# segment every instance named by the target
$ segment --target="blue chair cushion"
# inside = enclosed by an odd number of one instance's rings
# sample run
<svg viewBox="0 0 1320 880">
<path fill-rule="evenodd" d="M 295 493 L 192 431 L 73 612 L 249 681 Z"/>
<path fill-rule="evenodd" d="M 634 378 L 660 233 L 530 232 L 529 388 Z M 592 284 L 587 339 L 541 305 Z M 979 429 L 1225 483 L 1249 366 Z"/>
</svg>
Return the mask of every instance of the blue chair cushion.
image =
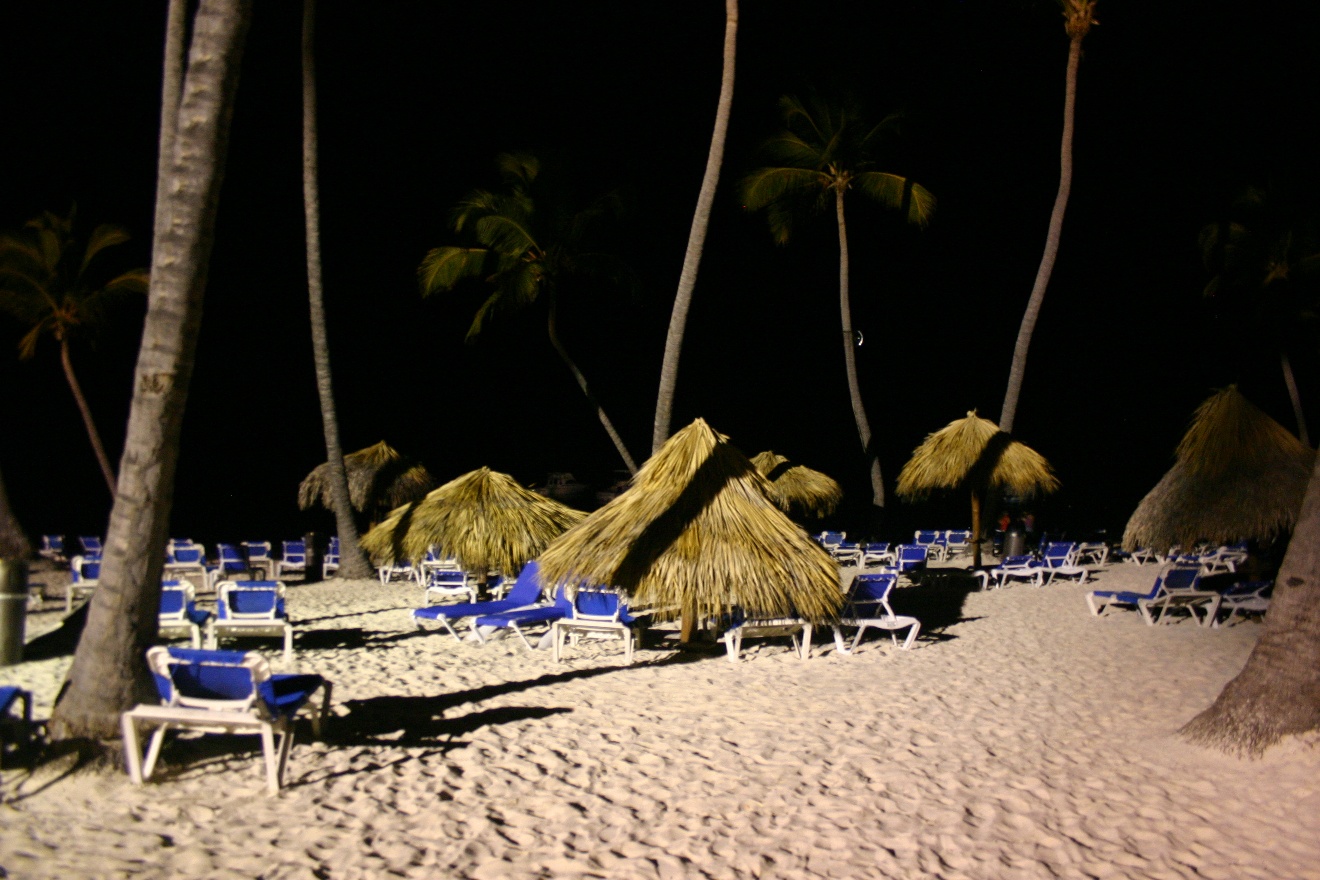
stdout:
<svg viewBox="0 0 1320 880">
<path fill-rule="evenodd" d="M 24 693 L 23 689 L 16 686 L 0 686 L 0 715 L 8 714 L 13 705 Z"/>
<path fill-rule="evenodd" d="M 618 594 L 593 590 L 584 590 L 578 592 L 575 598 L 575 606 L 578 612 L 589 615 L 611 617 L 620 606 L 620 598 Z M 619 621 L 625 625 L 634 623 L 635 619 L 624 606 L 619 612 Z"/>
<path fill-rule="evenodd" d="M 509 611 L 477 617 L 476 625 L 480 627 L 485 626 L 504 627 L 544 622 L 551 622 L 567 617 L 571 613 L 570 609 L 555 605 Z"/>
<path fill-rule="evenodd" d="M 273 716 L 283 716 L 292 717 L 324 683 L 324 679 L 321 675 L 311 674 L 275 674 L 258 686 L 259 695 Z"/>
</svg>

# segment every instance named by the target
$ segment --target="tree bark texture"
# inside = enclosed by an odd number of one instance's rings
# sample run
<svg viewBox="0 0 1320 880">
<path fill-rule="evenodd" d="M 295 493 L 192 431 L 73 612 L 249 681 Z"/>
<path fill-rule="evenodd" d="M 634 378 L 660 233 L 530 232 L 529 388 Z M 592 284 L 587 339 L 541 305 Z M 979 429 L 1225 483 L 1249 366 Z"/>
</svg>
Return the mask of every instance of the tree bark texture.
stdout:
<svg viewBox="0 0 1320 880">
<path fill-rule="evenodd" d="M 251 11 L 250 0 L 202 0 L 194 21 L 192 44 L 179 106 L 174 147 L 167 180 L 159 181 L 149 300 L 135 377 L 119 487 L 109 523 L 99 585 L 90 602 L 88 620 L 49 727 L 55 739 L 110 739 L 118 734 L 118 714 L 140 700 L 154 701 L 154 689 L 144 663 L 144 652 L 156 635 L 161 578 L 184 410 L 194 362 L 206 278 L 240 62 Z"/>
<path fill-rule="evenodd" d="M 1310 447 L 1308 427 L 1293 369 L 1286 352 L 1280 352 L 1280 358 L 1283 375 L 1293 409 L 1298 430 L 1297 436 L 1303 445 Z"/>
<path fill-rule="evenodd" d="M 1285 736 L 1320 729 L 1320 457 L 1318 457 L 1275 585 L 1262 634 L 1241 672 L 1227 684 L 1214 703 L 1185 726 L 1181 732 L 1191 740 L 1226 751 L 1258 756 Z"/>
<path fill-rule="evenodd" d="M 60 353 L 63 370 L 81 415 L 96 457 L 112 498 L 115 496 L 117 478 L 105 450 L 89 406 L 78 381 L 72 365 L 68 338 L 63 336 L 60 340 Z"/>
<path fill-rule="evenodd" d="M 315 369 L 329 469 L 329 485 L 340 545 L 340 576 L 357 579 L 371 577 L 372 571 L 359 546 L 359 537 L 351 505 L 335 406 L 323 289 L 319 219 L 318 148 L 314 38 L 315 0 L 304 0 L 302 40 L 303 130 L 303 182 L 306 232 L 306 250 L 311 329 Z"/>
<path fill-rule="evenodd" d="M 719 179 L 733 96 L 738 15 L 738 0 L 726 0 L 726 25 L 723 52 L 723 69 L 715 123 L 707 162 L 690 232 L 665 345 L 653 432 L 652 454 L 658 451 L 670 435 L 672 423 L 672 408 L 686 323 L 707 233 L 713 202 Z"/>
<path fill-rule="evenodd" d="M 1061 238 L 1061 231 L 1070 191 L 1073 167 L 1072 150 L 1074 130 L 1076 87 L 1084 32 L 1071 36 L 1065 84 L 1064 116 L 1060 155 L 1060 180 L 1048 227 L 1046 244 L 1016 341 L 1005 397 L 998 425 L 1001 430 L 1008 434 L 1012 432 L 1024 377 L 1027 354 L 1058 252 Z"/>
<path fill-rule="evenodd" d="M 547 329 L 551 344 L 573 375 L 580 389 L 595 410 L 599 419 L 631 474 L 635 476 L 639 469 L 608 416 L 590 388 L 585 376 L 574 362 L 561 342 L 557 328 L 557 300 L 552 289 L 548 294 L 548 318 Z"/>
<path fill-rule="evenodd" d="M 0 472 L 0 559 L 17 560 L 26 560 L 31 553 L 31 544 L 13 512 L 2 476 Z"/>
<path fill-rule="evenodd" d="M 851 404 L 862 447 L 870 462 L 870 476 L 874 506 L 884 508 L 886 498 L 879 459 L 872 447 L 872 434 L 861 393 L 856 364 L 854 334 L 851 318 L 849 281 L 850 269 L 847 236 L 842 189 L 836 189 L 835 196 L 840 255 L 840 271 L 839 280 L 841 321 L 845 364 Z"/>
</svg>

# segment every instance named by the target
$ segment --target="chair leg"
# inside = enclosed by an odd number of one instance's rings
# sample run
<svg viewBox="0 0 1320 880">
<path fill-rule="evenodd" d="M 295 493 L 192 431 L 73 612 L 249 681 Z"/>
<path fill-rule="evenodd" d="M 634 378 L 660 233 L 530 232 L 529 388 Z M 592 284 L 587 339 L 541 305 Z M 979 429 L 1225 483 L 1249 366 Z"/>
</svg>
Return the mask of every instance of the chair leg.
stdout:
<svg viewBox="0 0 1320 880">
<path fill-rule="evenodd" d="M 121 717 L 121 727 L 124 744 L 124 755 L 131 782 L 135 785 L 143 785 L 142 755 L 135 721 L 130 712 L 124 712 Z"/>
<path fill-rule="evenodd" d="M 832 625 L 834 641 L 836 648 L 836 653 L 846 655 L 851 654 L 851 649 L 846 646 L 842 631 L 842 627 L 838 624 Z"/>
<path fill-rule="evenodd" d="M 280 773 L 287 748 L 291 747 L 292 739 L 291 731 L 286 731 L 281 738 L 279 754 L 277 757 L 273 728 L 270 723 L 262 724 L 260 734 L 262 740 L 263 754 L 267 780 L 267 789 L 270 794 L 278 793 L 280 786 Z"/>
<path fill-rule="evenodd" d="M 559 622 L 556 622 L 551 625 L 551 631 L 553 635 L 553 641 L 552 645 L 553 653 L 553 658 L 555 662 L 561 662 L 563 653 L 563 644 L 567 635 L 563 628 L 559 626 Z"/>
<path fill-rule="evenodd" d="M 284 660 L 291 663 L 293 656 L 293 637 L 294 633 L 291 625 L 286 624 L 284 628 Z"/>
<path fill-rule="evenodd" d="M 805 660 L 809 659 L 811 655 L 812 645 L 813 625 L 808 623 L 803 626 L 802 639 L 802 644 L 800 654 L 800 659 Z"/>
<path fill-rule="evenodd" d="M 728 658 L 732 662 L 736 663 L 740 660 L 741 642 L 741 627 L 726 632 L 724 636 Z"/>
<path fill-rule="evenodd" d="M 145 762 L 141 772 L 141 779 L 146 780 L 152 777 L 166 735 L 170 727 L 169 723 L 161 723 L 154 732 L 148 746 Z M 136 744 L 136 737 L 133 738 Z"/>
<path fill-rule="evenodd" d="M 921 625 L 919 621 L 914 621 L 902 646 L 902 650 L 909 650 L 912 644 L 916 639 L 921 629 Z"/>
<path fill-rule="evenodd" d="M 329 680 L 323 680 L 319 705 L 311 717 L 313 735 L 320 741 L 323 737 L 330 710 L 333 685 Z"/>
</svg>

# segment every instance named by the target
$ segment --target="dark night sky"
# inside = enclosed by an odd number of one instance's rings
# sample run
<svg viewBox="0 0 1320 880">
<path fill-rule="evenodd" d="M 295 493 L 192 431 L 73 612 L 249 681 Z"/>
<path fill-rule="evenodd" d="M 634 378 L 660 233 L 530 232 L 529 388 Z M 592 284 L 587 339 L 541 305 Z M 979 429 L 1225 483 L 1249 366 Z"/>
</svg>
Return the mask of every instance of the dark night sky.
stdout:
<svg viewBox="0 0 1320 880">
<path fill-rule="evenodd" d="M 723 3 L 323 3 L 319 26 L 322 221 L 334 364 L 345 449 L 384 439 L 448 479 L 484 463 L 530 482 L 558 469 L 608 483 L 615 453 L 546 341 L 539 313 L 508 319 L 473 347 L 461 342 L 479 291 L 421 301 L 414 272 L 426 249 L 454 240 L 444 229 L 450 207 L 472 186 L 494 186 L 493 157 L 502 150 L 532 150 L 584 199 L 620 187 L 630 208 L 613 241 L 643 281 L 636 299 L 595 292 L 565 302 L 565 337 L 635 454 L 645 457 L 668 315 L 707 150 L 718 87 Z M 822 218 L 785 249 L 772 246 L 761 218 L 743 215 L 732 191 L 760 139 L 776 130 L 779 94 L 849 87 L 877 113 L 906 110 L 909 130 L 889 169 L 919 179 L 942 200 L 935 224 L 916 233 L 859 204 L 850 209 L 855 324 L 865 332 L 861 379 L 889 482 L 924 435 L 973 408 L 997 418 L 1017 327 L 1035 273 L 1056 185 L 1066 38 L 1053 5 L 967 0 L 808 4 L 743 0 L 733 126 L 684 351 L 675 427 L 700 414 L 750 454 L 769 447 L 839 477 L 855 503 L 867 495 L 838 347 L 837 254 L 830 218 Z M 1260 342 L 1211 324 L 1198 295 L 1206 280 L 1196 249 L 1196 234 L 1244 183 L 1296 183 L 1313 160 L 1309 121 L 1317 102 L 1313 4 L 1139 4 L 1109 0 L 1087 42 L 1079 86 L 1075 179 L 1058 263 L 1034 341 L 1015 434 L 1055 463 L 1065 490 L 1039 507 L 1043 524 L 1116 530 L 1163 471 L 1194 407 L 1212 388 L 1237 380 L 1252 399 L 1292 428 L 1276 360 Z M 203 541 L 278 538 L 329 525 L 328 516 L 296 511 L 296 484 L 324 456 L 307 328 L 300 172 L 299 3 L 259 2 L 247 45 L 171 530 Z M 110 220 L 138 236 L 121 254 L 126 266 L 148 264 L 165 3 L 50 3 L 7 6 L 0 38 L 0 227 L 76 203 L 83 228 Z M 0 460 L 17 514 L 29 531 L 102 532 L 110 506 L 51 345 L 31 364 L 0 356 Z M 126 307 L 76 360 L 112 456 L 121 449 L 142 307 Z M 962 501 L 893 509 L 893 537 L 910 522 L 955 527 L 962 519 Z M 1297 357 L 1303 395 L 1320 390 L 1314 353 Z M 0 322 L 0 353 L 13 351 L 17 327 Z"/>
</svg>

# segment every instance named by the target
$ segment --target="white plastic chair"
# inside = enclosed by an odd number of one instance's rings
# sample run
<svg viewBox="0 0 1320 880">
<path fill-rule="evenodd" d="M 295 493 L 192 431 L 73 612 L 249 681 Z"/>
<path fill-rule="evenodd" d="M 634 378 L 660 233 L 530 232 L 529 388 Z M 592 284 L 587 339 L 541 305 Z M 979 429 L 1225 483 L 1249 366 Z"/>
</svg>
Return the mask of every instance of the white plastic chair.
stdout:
<svg viewBox="0 0 1320 880">
<path fill-rule="evenodd" d="M 881 629 L 890 632 L 892 643 L 897 644 L 896 632 L 905 628 L 908 632 L 901 648 L 908 651 L 919 634 L 921 625 L 916 617 L 895 614 L 887 599 L 897 580 L 897 573 L 862 573 L 854 577 L 840 622 L 832 626 L 837 653 L 851 655 L 860 643 L 867 628 Z M 842 628 L 846 626 L 857 626 L 857 631 L 850 645 L 845 644 Z"/>
<path fill-rule="evenodd" d="M 285 584 L 280 581 L 223 581 L 218 584 L 217 614 L 210 624 L 209 646 L 216 648 L 221 638 L 274 636 L 282 637 L 285 661 L 292 660 L 294 628 L 286 613 L 284 605 Z"/>
</svg>

